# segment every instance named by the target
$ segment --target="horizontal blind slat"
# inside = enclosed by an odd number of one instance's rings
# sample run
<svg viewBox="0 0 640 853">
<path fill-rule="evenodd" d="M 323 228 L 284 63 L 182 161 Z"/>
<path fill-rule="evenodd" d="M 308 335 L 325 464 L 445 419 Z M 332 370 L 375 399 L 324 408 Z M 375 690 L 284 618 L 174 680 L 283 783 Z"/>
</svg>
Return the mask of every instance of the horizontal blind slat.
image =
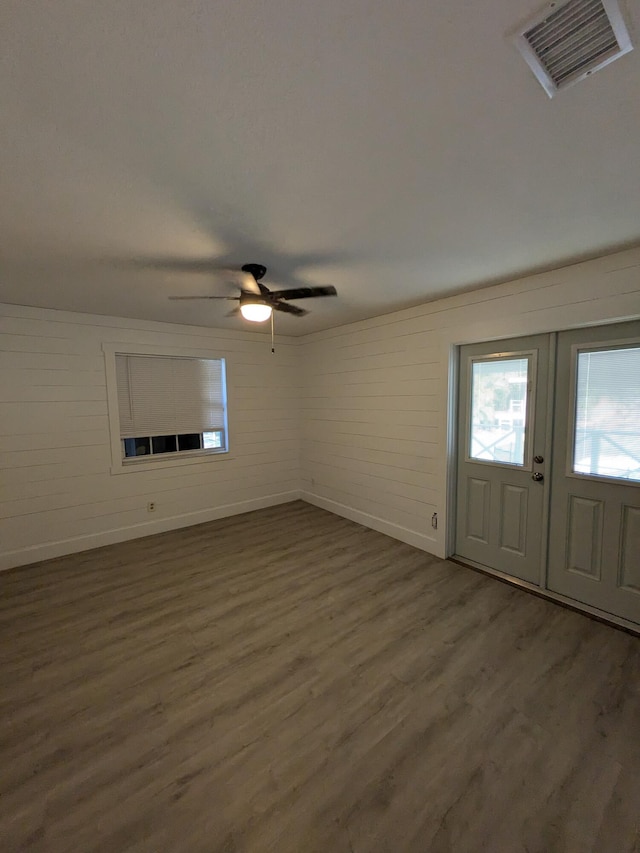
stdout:
<svg viewBox="0 0 640 853">
<path fill-rule="evenodd" d="M 133 425 L 133 420 L 131 408 L 131 402 L 129 381 L 128 362 L 128 356 L 116 355 L 116 378 L 118 406 L 121 436 L 130 435 Z"/>
<path fill-rule="evenodd" d="M 117 356 L 118 401 L 120 412 L 121 438 L 195 433 L 224 429 L 225 415 L 223 360 L 127 355 Z"/>
</svg>

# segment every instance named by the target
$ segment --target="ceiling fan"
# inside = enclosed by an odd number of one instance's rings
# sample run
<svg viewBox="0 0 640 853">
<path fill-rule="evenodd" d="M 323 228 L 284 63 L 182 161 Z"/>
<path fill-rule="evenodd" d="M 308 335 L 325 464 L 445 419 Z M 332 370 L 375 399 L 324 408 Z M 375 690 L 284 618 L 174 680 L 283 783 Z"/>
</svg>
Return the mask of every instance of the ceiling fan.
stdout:
<svg viewBox="0 0 640 853">
<path fill-rule="evenodd" d="M 263 322 L 269 319 L 275 310 L 301 317 L 310 312 L 289 303 L 293 300 L 338 295 L 334 286 L 315 286 L 278 290 L 271 290 L 260 282 L 268 270 L 263 264 L 249 263 L 242 266 L 241 272 L 230 270 L 220 270 L 232 274 L 240 290 L 239 296 L 171 296 L 170 300 L 200 300 L 221 299 L 238 301 L 239 305 L 230 312 L 228 316 L 233 316 L 239 313 L 246 319 L 253 322 Z"/>
</svg>

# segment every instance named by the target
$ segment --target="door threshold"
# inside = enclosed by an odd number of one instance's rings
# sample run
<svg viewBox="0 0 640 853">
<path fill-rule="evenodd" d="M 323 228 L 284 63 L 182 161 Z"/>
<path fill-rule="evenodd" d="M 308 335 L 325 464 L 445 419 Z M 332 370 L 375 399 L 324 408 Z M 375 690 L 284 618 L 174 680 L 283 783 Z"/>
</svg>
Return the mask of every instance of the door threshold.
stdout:
<svg viewBox="0 0 640 853">
<path fill-rule="evenodd" d="M 640 638 L 640 625 L 593 607 L 549 590 L 544 589 L 534 584 L 514 577 L 471 560 L 454 555 L 448 558 L 452 562 L 481 573 L 512 586 L 516 587 L 559 605 L 565 608 L 582 614 L 594 620 L 626 632 Z"/>
</svg>

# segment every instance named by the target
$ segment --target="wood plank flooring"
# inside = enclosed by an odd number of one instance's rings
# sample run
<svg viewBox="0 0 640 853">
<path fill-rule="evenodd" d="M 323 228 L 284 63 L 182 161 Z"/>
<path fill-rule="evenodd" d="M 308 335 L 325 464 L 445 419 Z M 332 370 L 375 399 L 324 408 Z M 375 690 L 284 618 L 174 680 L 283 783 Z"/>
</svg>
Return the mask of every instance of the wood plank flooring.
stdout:
<svg viewBox="0 0 640 853">
<path fill-rule="evenodd" d="M 448 563 L 304 503 L 295 503 L 25 567 L 0 576 L 0 714 L 0 850 L 42 853 L 326 853 L 623 853 L 640 850 L 640 640 L 452 563 Z"/>
</svg>

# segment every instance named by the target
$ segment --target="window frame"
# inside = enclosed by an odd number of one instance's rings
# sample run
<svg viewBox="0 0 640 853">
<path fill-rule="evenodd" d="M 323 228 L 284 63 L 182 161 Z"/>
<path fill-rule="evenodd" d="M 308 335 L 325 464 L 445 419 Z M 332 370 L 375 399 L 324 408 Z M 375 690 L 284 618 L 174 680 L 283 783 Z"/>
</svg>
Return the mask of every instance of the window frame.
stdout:
<svg viewBox="0 0 640 853">
<path fill-rule="evenodd" d="M 574 470 L 574 444 L 576 433 L 577 411 L 578 363 L 578 358 L 581 353 L 597 352 L 640 347 L 640 338 L 631 337 L 620 339 L 608 339 L 604 341 L 591 341 L 571 344 L 569 392 L 567 427 L 568 432 L 565 459 L 565 470 L 564 475 L 568 478 L 603 483 L 609 483 L 625 487 L 640 488 L 640 481 L 599 474 L 580 472 Z"/>
<path fill-rule="evenodd" d="M 514 471 L 532 472 L 533 468 L 533 447 L 531 426 L 535 421 L 535 411 L 536 395 L 533 390 L 537 387 L 538 361 L 538 352 L 534 349 L 498 352 L 488 354 L 468 357 L 467 376 L 467 385 L 468 415 L 465 426 L 465 454 L 464 461 L 467 463 L 504 468 Z M 529 365 L 526 398 L 523 464 L 510 463 L 471 457 L 472 418 L 473 364 L 477 362 L 489 362 L 515 360 L 516 359 L 526 359 Z"/>
<path fill-rule="evenodd" d="M 229 403 L 229 366 L 227 357 L 218 351 L 185 348 L 150 346 L 127 344 L 103 343 L 102 348 L 105 360 L 107 403 L 110 438 L 111 461 L 110 474 L 119 474 L 146 471 L 226 460 L 235 458 L 230 446 Z M 147 356 L 201 359 L 223 361 L 223 380 L 225 388 L 225 420 L 224 431 L 226 439 L 226 448 L 187 450 L 125 458 L 123 454 L 123 440 L 120 434 L 120 426 L 116 369 L 116 355 Z"/>
<path fill-rule="evenodd" d="M 120 440 L 123 451 L 122 458 L 125 463 L 160 457 L 171 458 L 187 454 L 218 453 L 227 453 L 226 430 L 222 428 L 217 430 L 210 430 L 199 433 L 178 433 L 161 436 L 151 435 L 122 438 Z M 150 449 L 149 453 L 139 455 L 133 454 L 128 456 L 125 442 L 130 441 L 136 442 L 141 440 L 148 441 Z M 158 451 L 154 449 L 154 438 L 176 438 L 176 450 L 167 450 Z M 204 436 L 208 433 L 221 433 L 223 443 L 218 447 L 204 447 Z M 187 435 L 195 435 L 200 439 L 200 446 L 183 449 L 179 447 L 181 437 Z"/>
</svg>

